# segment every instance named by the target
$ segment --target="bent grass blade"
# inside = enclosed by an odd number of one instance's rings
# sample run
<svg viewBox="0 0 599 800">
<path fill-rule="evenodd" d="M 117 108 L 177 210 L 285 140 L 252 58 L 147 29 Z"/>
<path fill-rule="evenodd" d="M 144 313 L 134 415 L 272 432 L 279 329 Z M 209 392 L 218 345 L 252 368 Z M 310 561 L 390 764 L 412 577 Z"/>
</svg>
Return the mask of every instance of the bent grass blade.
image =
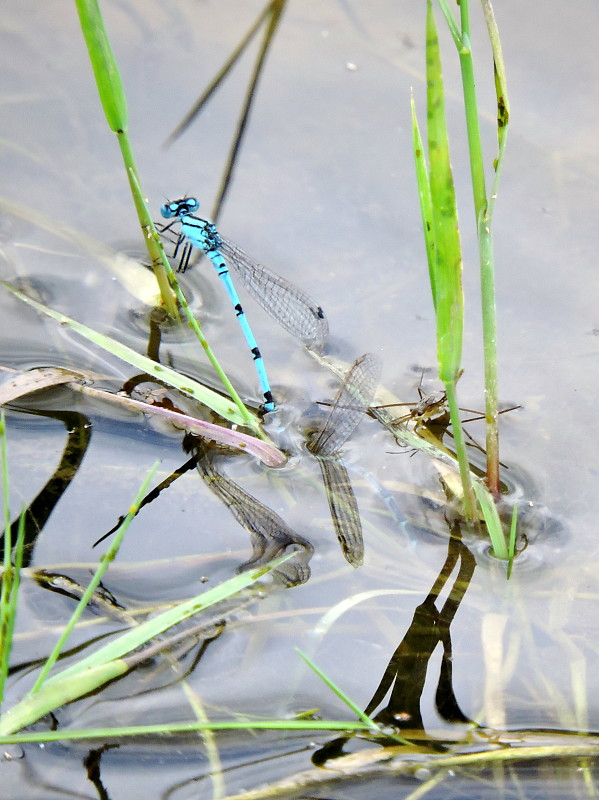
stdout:
<svg viewBox="0 0 599 800">
<path fill-rule="evenodd" d="M 499 559 L 509 561 L 509 556 L 505 536 L 499 515 L 493 498 L 485 484 L 479 481 L 473 481 L 472 485 L 483 515 L 488 533 L 492 543 L 493 549 L 493 554 Z"/>
<path fill-rule="evenodd" d="M 100 347 L 143 371 L 172 386 L 206 405 L 224 418 L 234 423 L 243 425 L 248 423 L 229 400 L 195 381 L 138 353 L 125 345 L 88 327 L 81 323 L 34 300 L 5 281 L 0 282 L 6 289 L 27 304 L 73 330 L 77 333 Z M 266 436 L 261 429 L 257 415 L 251 415 L 253 428 L 262 437 Z"/>
<path fill-rule="evenodd" d="M 77 384 L 70 384 L 70 388 L 81 393 L 139 413 L 158 416 L 169 421 L 176 428 L 201 436 L 207 440 L 217 442 L 244 452 L 248 452 L 260 459 L 265 465 L 273 467 L 282 466 L 286 461 L 286 456 L 272 444 L 249 435 L 180 413 L 157 405 L 153 405 L 136 400 L 132 398 L 114 394 L 88 386 Z"/>
<path fill-rule="evenodd" d="M 128 653 L 143 645 L 169 628 L 250 586 L 272 569 L 278 566 L 292 555 L 288 555 L 276 560 L 265 566 L 242 573 L 203 593 L 148 620 L 136 628 L 121 635 L 89 656 L 48 679 L 37 693 L 28 695 L 4 714 L 0 720 L 0 737 L 12 734 L 33 723 L 49 712 L 98 688 L 110 680 L 129 671 L 130 666 L 123 658 Z"/>
</svg>

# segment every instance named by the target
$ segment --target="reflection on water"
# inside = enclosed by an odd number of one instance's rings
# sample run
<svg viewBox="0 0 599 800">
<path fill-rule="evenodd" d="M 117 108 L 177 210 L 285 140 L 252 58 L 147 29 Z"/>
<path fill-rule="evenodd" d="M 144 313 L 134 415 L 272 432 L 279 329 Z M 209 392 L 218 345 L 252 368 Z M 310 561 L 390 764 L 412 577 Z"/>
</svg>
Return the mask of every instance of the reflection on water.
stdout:
<svg viewBox="0 0 599 800">
<path fill-rule="evenodd" d="M 4 746 L 0 780 L 9 796 L 46 799 L 49 792 L 101 797 L 212 797 L 270 784 L 272 796 L 307 797 L 594 797 L 597 720 L 596 621 L 597 617 L 595 375 L 590 332 L 596 328 L 594 224 L 597 186 L 589 154 L 599 120 L 589 81 L 577 100 L 566 89 L 594 71 L 595 7 L 582 2 L 589 25 L 545 25 L 561 8 L 532 0 L 525 15 L 514 1 L 496 9 L 517 79 L 512 99 L 523 127 L 506 168 L 506 203 L 498 205 L 498 261 L 504 270 L 497 290 L 503 341 L 502 393 L 524 410 L 503 418 L 506 508 L 519 501 L 522 550 L 510 581 L 476 531 L 461 530 L 449 513 L 442 481 L 425 454 L 398 453 L 393 439 L 377 420 L 358 413 L 359 428 L 346 433 L 343 414 L 327 431 L 339 445 L 315 459 L 304 447 L 305 426 L 315 401 L 331 399 L 339 383 L 257 311 L 252 317 L 281 409 L 266 424 L 292 457 L 285 468 L 268 470 L 244 455 L 231 456 L 184 438 L 60 388 L 37 392 L 8 411 L 12 537 L 21 505 L 26 509 L 26 567 L 6 708 L 23 696 L 58 637 L 98 558 L 92 547 L 126 511 L 147 467 L 161 457 L 159 477 L 73 638 L 71 661 L 141 620 L 278 553 L 295 553 L 258 592 L 197 619 L 139 662 L 129 675 L 39 721 L 41 731 L 196 720 L 195 694 L 209 720 L 356 718 L 299 659 L 297 645 L 382 728 L 374 733 L 243 731 L 132 738 L 100 737 L 102 741 Z M 323 304 L 332 327 L 327 351 L 348 365 L 370 349 L 383 358 L 383 385 L 416 402 L 420 372 L 435 360 L 418 227 L 409 152 L 408 88 L 422 86 L 422 19 L 410 1 L 366 6 L 287 2 L 197 5 L 130 1 L 104 5 L 130 97 L 131 129 L 156 211 L 169 193 L 193 191 L 215 200 L 230 234 Z M 70 3 L 58 15 L 44 4 L 25 2 L 21 16 L 9 10 L 1 48 L 5 83 L 1 142 L 4 183 L 0 222 L 2 276 L 53 306 L 188 374 L 213 381 L 185 328 L 171 326 L 145 303 L 147 270 L 132 271 L 106 245 L 136 236 L 113 143 L 103 128 Z M 3 364 L 21 369 L 47 365 L 86 367 L 127 394 L 151 389 L 155 401 L 177 407 L 183 400 L 1 294 Z M 243 397 L 255 397 L 255 381 L 218 288 L 200 262 L 183 280 L 189 298 Z M 164 153 L 159 145 L 223 63 L 226 79 L 196 122 Z M 460 388 L 465 406 L 479 408 L 476 367 L 468 363 Z M 238 157 L 234 184 L 228 136 Z M 555 126 L 540 124 L 550 103 Z M 494 135 L 492 123 L 483 120 L 483 135 Z M 225 790 L 215 778 L 221 764 Z"/>
</svg>

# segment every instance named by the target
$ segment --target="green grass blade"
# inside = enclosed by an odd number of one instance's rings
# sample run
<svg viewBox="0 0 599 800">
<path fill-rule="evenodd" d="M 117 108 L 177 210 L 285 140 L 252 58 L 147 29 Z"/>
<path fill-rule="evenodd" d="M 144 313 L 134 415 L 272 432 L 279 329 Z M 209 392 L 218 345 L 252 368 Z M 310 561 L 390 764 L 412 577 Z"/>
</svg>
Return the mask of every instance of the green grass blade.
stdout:
<svg viewBox="0 0 599 800">
<path fill-rule="evenodd" d="M 381 728 L 371 717 L 366 714 L 311 660 L 309 656 L 296 646 L 295 650 L 304 661 L 315 673 L 358 717 L 364 725 L 367 725 L 370 731 L 375 733 L 379 733 Z M 396 735 L 388 736 L 401 744 L 411 746 L 410 742 Z"/>
<path fill-rule="evenodd" d="M 478 218 L 478 233 L 480 253 L 481 291 L 483 314 L 483 331 L 485 374 L 485 414 L 487 422 L 486 442 L 487 460 L 487 483 L 497 497 L 499 490 L 499 450 L 498 403 L 497 336 L 492 224 L 495 205 L 505 153 L 510 112 L 506 78 L 501 44 L 492 6 L 490 0 L 481 0 L 493 51 L 497 108 L 498 142 L 498 153 L 495 163 L 495 172 L 491 193 L 485 208 Z M 511 571 L 511 566 L 508 570 L 508 578 Z"/>
<path fill-rule="evenodd" d="M 0 744 L 60 741 L 84 741 L 90 739 L 103 739 L 118 737 L 183 733 L 192 733 L 205 730 L 216 731 L 241 731 L 264 730 L 291 731 L 364 731 L 371 727 L 362 722 L 331 720 L 293 720 L 261 719 L 236 722 L 182 722 L 147 725 L 78 730 L 74 729 L 51 731 L 31 731 L 24 733 L 0 734 Z"/>
<path fill-rule="evenodd" d="M 481 291 L 485 372 L 485 413 L 487 428 L 486 441 L 487 463 L 487 484 L 496 497 L 499 493 L 499 466 L 497 349 L 495 298 L 491 218 L 485 183 L 485 174 L 475 82 L 473 56 L 470 38 L 469 0 L 463 0 L 460 6 L 463 45 L 459 51 L 470 160 L 472 186 L 479 243 L 479 257 L 481 280 Z"/>
<path fill-rule="evenodd" d="M 127 102 L 119 70 L 111 47 L 97 0 L 76 0 L 76 5 L 79 16 L 81 27 L 88 50 L 100 98 L 109 127 L 116 133 L 126 131 L 128 124 Z"/>
<path fill-rule="evenodd" d="M 485 415 L 487 423 L 486 441 L 487 461 L 487 482 L 496 497 L 499 493 L 499 450 L 497 336 L 493 242 L 493 217 L 507 142 L 509 111 L 503 66 L 501 76 L 498 75 L 496 61 L 496 84 L 498 107 L 498 131 L 499 147 L 495 165 L 495 172 L 491 193 L 487 205 L 479 217 L 478 233 L 480 256 L 481 289 L 485 375 Z M 498 57 L 502 61 L 500 48 Z"/>
<path fill-rule="evenodd" d="M 121 657 L 140 647 L 167 629 L 240 591 L 256 581 L 271 569 L 281 564 L 294 554 L 288 554 L 262 567 L 247 571 L 145 622 L 134 629 L 126 632 L 94 653 L 46 680 L 39 692 L 32 692 L 5 713 L 0 720 L 0 736 L 7 736 L 34 722 L 45 714 L 98 688 L 108 681 L 127 672 L 132 667 Z"/>
<path fill-rule="evenodd" d="M 14 567 L 10 567 L 8 571 L 4 570 L 3 581 L 7 583 L 9 588 L 8 609 L 4 609 L 4 603 L 0 604 L 1 627 L 0 632 L 0 708 L 4 697 L 4 689 L 8 673 L 10 656 L 12 648 L 13 638 L 18 606 L 19 591 L 25 539 L 25 529 L 26 511 L 22 510 L 19 519 L 17 537 L 15 548 L 15 562 Z"/>
<path fill-rule="evenodd" d="M 477 517 L 475 503 L 472 487 L 472 482 L 460 412 L 456 389 L 456 382 L 445 382 L 445 389 L 450 416 L 451 424 L 463 493 L 462 498 L 465 516 L 469 519 L 474 521 Z"/>
<path fill-rule="evenodd" d="M 509 121 L 510 109 L 507 88 L 507 83 L 501 43 L 492 5 L 490 0 L 481 0 L 493 53 L 495 78 L 495 83 L 498 113 L 498 134 L 500 149 L 502 140 L 505 135 Z"/>
<path fill-rule="evenodd" d="M 445 18 L 447 25 L 458 51 L 461 49 L 462 45 L 461 33 L 459 28 L 447 3 L 447 0 L 438 0 L 440 8 Z"/>
<path fill-rule="evenodd" d="M 510 534 L 508 548 L 508 560 L 507 579 L 509 580 L 511 575 L 515 556 L 516 548 L 517 521 L 518 517 L 518 504 L 516 503 L 513 508 L 510 527 Z"/>
<path fill-rule="evenodd" d="M 4 549 L 2 584 L 0 594 L 0 705 L 3 699 L 4 686 L 8 671 L 8 665 L 10 653 L 10 644 L 8 640 L 8 633 L 11 622 L 10 616 L 11 612 L 11 594 L 13 573 L 11 560 L 12 556 L 12 548 L 9 497 L 9 476 L 5 414 L 3 410 L 0 416 L 0 453 L 2 481 L 3 501 L 4 539 L 3 545 Z"/>
<path fill-rule="evenodd" d="M 445 384 L 464 495 L 464 511 L 468 518 L 475 519 L 475 505 L 472 493 L 469 468 L 456 394 L 456 383 L 459 377 L 462 351 L 464 304 L 462 281 L 462 260 L 455 191 L 451 167 L 445 111 L 444 91 L 438 38 L 431 0 L 428 0 L 426 28 L 427 120 L 430 189 L 432 213 L 432 240 L 434 244 L 432 267 L 437 333 L 437 350 L 440 380 Z"/>
<path fill-rule="evenodd" d="M 471 175 L 475 206 L 475 215 L 477 219 L 486 202 L 484 166 L 474 74 L 474 68 L 470 37 L 469 0 L 464 0 L 459 3 L 461 31 L 458 27 L 452 14 L 447 5 L 446 0 L 439 0 L 440 7 L 444 15 L 459 55 L 460 61 L 470 160 Z"/>
<path fill-rule="evenodd" d="M 433 233 L 435 245 L 434 271 L 435 277 L 437 332 L 437 344 L 440 379 L 445 383 L 457 381 L 461 361 L 463 322 L 462 262 L 455 192 L 449 154 L 449 145 L 445 118 L 444 95 L 439 46 L 431 1 L 427 2 L 427 104 L 429 171 L 432 206 Z"/>
<path fill-rule="evenodd" d="M 100 347 L 143 371 L 172 386 L 209 407 L 225 419 L 238 424 L 248 424 L 246 420 L 227 398 L 221 396 L 193 380 L 157 363 L 126 346 L 34 300 L 4 281 L 0 282 L 5 288 L 25 303 L 65 325 Z M 252 415 L 252 426 L 261 438 L 264 438 L 258 418 Z"/>
<path fill-rule="evenodd" d="M 412 92 L 411 100 L 413 149 L 423 228 L 431 289 L 435 310 L 437 306 L 437 299 L 434 237 L 432 217 L 433 216 L 430 183 L 424 155 L 424 149 L 417 118 L 413 94 Z"/>
<path fill-rule="evenodd" d="M 109 548 L 100 559 L 100 564 L 70 618 L 52 652 L 46 661 L 31 691 L 32 694 L 38 692 L 50 671 L 63 649 L 77 622 L 86 608 L 92 596 L 100 583 L 110 564 L 116 557 L 126 531 L 137 513 L 153 476 L 159 465 L 157 461 L 150 470 L 142 484 L 125 518 L 117 530 Z"/>
<path fill-rule="evenodd" d="M 262 567 L 246 571 L 201 594 L 162 613 L 138 626 L 134 630 L 128 631 L 90 655 L 55 676 L 48 679 L 46 686 L 56 680 L 61 680 L 75 674 L 80 670 L 122 657 L 132 650 L 136 649 L 174 625 L 233 595 L 251 585 L 274 567 L 278 566 L 294 554 L 289 554 Z"/>
<path fill-rule="evenodd" d="M 493 550 L 493 554 L 499 559 L 508 561 L 508 551 L 502 526 L 494 500 L 487 487 L 479 481 L 473 481 L 472 485 L 481 509 L 492 544 Z"/>
<path fill-rule="evenodd" d="M 461 31 L 456 31 L 456 24 L 445 0 L 438 1 L 458 50 L 461 69 L 473 195 L 479 245 L 485 374 L 485 399 L 487 470 L 487 484 L 496 497 L 499 493 L 498 379 L 497 373 L 496 320 L 494 278 L 494 264 L 492 244 L 492 220 L 494 203 L 497 193 L 499 172 L 503 161 L 509 116 L 509 103 L 501 44 L 492 6 L 490 0 L 481 0 L 493 53 L 497 107 L 499 151 L 495 163 L 495 175 L 491 195 L 487 197 L 485 182 L 485 166 L 481 140 L 472 48 L 470 35 L 469 0 L 463 0 L 459 4 Z"/>
<path fill-rule="evenodd" d="M 311 660 L 308 655 L 296 646 L 295 650 L 305 662 L 332 691 L 356 714 L 363 724 L 367 726 L 373 732 L 380 732 L 381 728 L 371 717 L 366 714 Z M 399 743 L 410 746 L 410 742 L 396 735 L 389 736 Z"/>
<path fill-rule="evenodd" d="M 327 676 L 317 667 L 307 654 L 303 652 L 300 648 L 296 647 L 294 649 L 303 660 L 334 693 L 357 715 L 360 720 L 374 730 L 379 731 L 379 726 L 367 715 Z"/>
<path fill-rule="evenodd" d="M 109 127 L 117 136 L 126 169 L 131 191 L 142 230 L 154 227 L 144 196 L 139 186 L 139 180 L 130 142 L 127 134 L 128 120 L 127 102 L 118 66 L 112 50 L 99 5 L 97 0 L 76 0 L 76 5 L 79 16 L 81 28 L 87 47 L 100 99 Z M 154 238 L 145 236 L 144 241 L 147 248 L 163 302 L 170 316 L 174 319 L 178 318 L 177 308 L 170 289 L 164 266 L 166 259 L 157 247 Z"/>
<path fill-rule="evenodd" d="M 129 669 L 125 661 L 113 661 L 81 671 L 64 680 L 44 685 L 39 692 L 29 695 L 6 712 L 0 720 L 0 736 L 11 734 L 35 722 L 48 713 L 68 703 L 93 691 L 110 680 L 126 673 Z"/>
<path fill-rule="evenodd" d="M 127 133 L 117 133 L 118 140 L 126 170 L 130 188 L 141 228 L 144 235 L 143 240 L 149 256 L 151 265 L 159 287 L 164 306 L 173 320 L 179 320 L 178 310 L 171 290 L 167 274 L 168 261 L 161 244 L 151 215 L 141 188 L 130 142 Z"/>
<path fill-rule="evenodd" d="M 494 206 L 490 204 L 484 209 L 479 221 L 478 234 L 482 309 L 485 388 L 486 450 L 487 472 L 487 484 L 495 496 L 499 496 L 499 419 L 498 396 L 497 340 L 496 309 L 494 271 L 493 236 L 491 213 Z"/>
</svg>

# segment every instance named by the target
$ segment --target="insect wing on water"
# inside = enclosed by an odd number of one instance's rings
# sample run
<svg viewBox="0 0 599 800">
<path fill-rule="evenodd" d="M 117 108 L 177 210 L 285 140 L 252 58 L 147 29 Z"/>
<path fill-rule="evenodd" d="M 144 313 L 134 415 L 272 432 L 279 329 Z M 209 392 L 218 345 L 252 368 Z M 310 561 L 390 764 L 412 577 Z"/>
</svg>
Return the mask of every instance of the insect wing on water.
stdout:
<svg viewBox="0 0 599 800">
<path fill-rule="evenodd" d="M 308 449 L 318 458 L 334 528 L 344 556 L 353 567 L 362 565 L 364 552 L 361 520 L 357 503 L 347 471 L 340 457 L 340 450 L 354 431 L 373 400 L 380 379 L 381 369 L 380 359 L 373 354 L 366 354 L 353 363 L 335 397 L 328 415 L 321 428 L 308 444 Z"/>
<path fill-rule="evenodd" d="M 377 355 L 367 353 L 355 361 L 345 377 L 332 403 L 328 415 L 319 431 L 314 435 L 307 447 L 315 455 L 322 457 L 331 457 L 336 455 L 354 431 L 373 400 L 381 375 L 381 362 Z"/>
</svg>

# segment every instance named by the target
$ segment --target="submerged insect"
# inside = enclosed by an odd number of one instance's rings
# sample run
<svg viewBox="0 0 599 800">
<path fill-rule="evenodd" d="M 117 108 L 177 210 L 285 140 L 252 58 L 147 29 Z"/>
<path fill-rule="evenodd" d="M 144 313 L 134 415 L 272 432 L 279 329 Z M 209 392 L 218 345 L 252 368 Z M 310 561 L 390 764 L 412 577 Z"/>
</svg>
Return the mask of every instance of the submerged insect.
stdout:
<svg viewBox="0 0 599 800">
<path fill-rule="evenodd" d="M 375 354 L 367 353 L 355 361 L 345 377 L 332 403 L 327 417 L 320 429 L 316 432 L 307 444 L 308 450 L 318 459 L 320 466 L 334 527 L 345 558 L 355 568 L 363 563 L 364 551 L 360 514 L 347 470 L 341 459 L 341 449 L 358 425 L 372 401 L 380 379 L 382 362 Z"/>
<path fill-rule="evenodd" d="M 183 273 L 189 265 L 193 247 L 198 248 L 211 260 L 227 292 L 252 355 L 264 397 L 264 406 L 267 411 L 274 410 L 275 404 L 261 353 L 229 274 L 229 266 L 254 298 L 280 325 L 310 348 L 317 350 L 321 348 L 328 334 L 328 324 L 321 307 L 316 304 L 300 289 L 254 261 L 240 248 L 220 235 L 213 223 L 194 215 L 200 205 L 196 198 L 190 197 L 168 202 L 161 207 L 161 215 L 166 219 L 180 222 L 181 227 L 176 242 L 174 257 L 182 250 L 178 270 Z M 164 227 L 163 231 L 170 230 L 172 223 Z"/>
<path fill-rule="evenodd" d="M 440 444 L 451 423 L 446 392 L 441 389 L 426 395 L 422 388 L 424 369 L 418 385 L 419 402 L 393 403 L 383 405 L 371 406 L 371 411 L 385 410 L 391 408 L 403 406 L 411 408 L 406 414 L 387 421 L 388 428 L 395 429 L 412 421 L 414 433 L 428 440 L 432 436 L 436 443 Z M 475 415 L 467 419 L 463 419 L 462 424 L 485 419 L 485 413 L 466 408 L 460 408 L 460 411 Z M 484 453 L 485 451 L 465 429 L 464 432 L 472 446 Z M 521 408 L 520 404 L 500 409 L 498 413 L 503 414 Z"/>
</svg>

